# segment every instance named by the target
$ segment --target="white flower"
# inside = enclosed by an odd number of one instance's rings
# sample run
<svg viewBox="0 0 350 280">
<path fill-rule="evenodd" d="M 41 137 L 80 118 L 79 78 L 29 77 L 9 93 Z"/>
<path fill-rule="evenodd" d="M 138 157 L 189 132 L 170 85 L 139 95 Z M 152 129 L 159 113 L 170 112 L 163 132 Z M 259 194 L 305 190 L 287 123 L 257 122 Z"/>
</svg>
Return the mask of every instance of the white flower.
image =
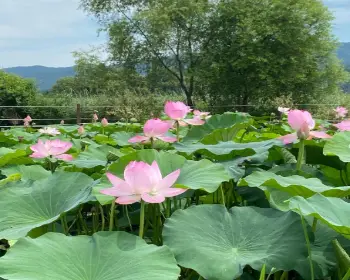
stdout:
<svg viewBox="0 0 350 280">
<path fill-rule="evenodd" d="M 39 129 L 39 131 L 41 134 L 45 134 L 49 135 L 54 136 L 61 134 L 56 128 L 48 127 L 46 127 L 42 129 Z"/>
<path fill-rule="evenodd" d="M 282 113 L 283 114 L 289 115 L 288 114 L 288 113 L 290 109 L 291 108 L 279 107 L 278 106 L 278 111 Z"/>
</svg>

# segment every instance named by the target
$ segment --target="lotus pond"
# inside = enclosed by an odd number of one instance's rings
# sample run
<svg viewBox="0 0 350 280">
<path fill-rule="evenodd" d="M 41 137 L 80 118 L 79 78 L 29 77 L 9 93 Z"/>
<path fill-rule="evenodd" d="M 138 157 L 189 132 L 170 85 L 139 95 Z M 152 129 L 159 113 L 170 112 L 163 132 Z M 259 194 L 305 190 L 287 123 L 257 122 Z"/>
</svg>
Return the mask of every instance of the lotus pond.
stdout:
<svg viewBox="0 0 350 280">
<path fill-rule="evenodd" d="M 0 131 L 0 279 L 13 280 L 178 280 L 234 280 L 271 280 L 350 279 L 350 164 L 350 127 L 346 120 L 337 125 L 314 119 L 305 111 L 281 109 L 282 114 L 276 118 L 255 117 L 242 113 L 228 113 L 210 116 L 207 112 L 191 111 L 185 104 L 168 102 L 163 116 L 144 123 L 110 123 L 94 114 L 92 123 L 81 126 L 60 124 L 38 130 L 30 126 L 32 119 L 28 116 L 24 121 L 26 126 Z"/>
</svg>

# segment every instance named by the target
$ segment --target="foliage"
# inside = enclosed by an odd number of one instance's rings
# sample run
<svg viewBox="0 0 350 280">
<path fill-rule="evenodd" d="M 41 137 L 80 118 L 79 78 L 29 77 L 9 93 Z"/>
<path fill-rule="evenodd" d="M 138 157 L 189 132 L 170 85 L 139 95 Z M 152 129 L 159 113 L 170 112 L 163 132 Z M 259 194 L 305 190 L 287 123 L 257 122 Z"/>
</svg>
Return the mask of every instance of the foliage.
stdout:
<svg viewBox="0 0 350 280">
<path fill-rule="evenodd" d="M 160 141 L 132 144 L 127 141 L 142 131 L 142 125 L 138 123 L 110 123 L 105 126 L 98 122 L 86 124 L 84 134 L 79 134 L 77 125 L 55 127 L 62 133 L 55 137 L 42 135 L 34 128 L 14 128 L 0 133 L 0 167 L 0 237 L 1 243 L 0 276 L 4 279 L 61 279 L 102 280 L 143 278 L 148 279 L 228 279 L 263 279 L 268 274 L 274 279 L 319 280 L 324 279 L 339 280 L 347 273 L 350 248 L 349 197 L 350 172 L 347 156 L 350 141 L 348 132 L 333 133 L 333 139 L 319 140 L 315 139 L 287 145 L 277 138 L 290 132 L 283 118 L 279 121 L 237 113 L 226 113 L 208 118 L 204 125 L 168 131 L 167 135 L 179 135 L 180 143 L 164 143 Z M 178 174 L 171 188 L 180 188 L 179 196 L 167 197 L 163 203 L 151 203 L 115 204 L 113 196 L 105 195 L 101 190 L 118 187 L 120 182 L 127 184 L 133 161 L 159 165 L 159 176 L 166 178 L 168 174 Z M 31 158 L 31 148 L 39 139 L 43 141 L 56 138 L 73 143 L 68 153 L 75 159 L 63 161 L 52 158 Z M 147 176 L 141 182 L 135 174 L 133 183 L 147 184 Z M 292 155 L 305 146 L 303 157 Z M 118 177 L 110 182 L 111 174 Z M 159 112 L 159 116 L 166 121 L 165 116 Z"/>
<path fill-rule="evenodd" d="M 31 99 L 35 96 L 38 91 L 34 81 L 29 79 L 25 79 L 13 74 L 5 73 L 7 72 L 0 71 L 0 106 L 9 106 L 9 108 L 1 108 L 0 114 L 0 118 L 11 119 L 21 119 L 21 114 L 23 114 L 24 109 L 18 109 L 11 106 L 20 106 L 27 105 Z M 18 123 L 15 120 L 14 123 Z"/>
<path fill-rule="evenodd" d="M 294 103 L 306 103 L 338 93 L 340 84 L 348 79 L 341 64 L 334 54 L 337 44 L 331 33 L 332 15 L 321 2 L 316 0 L 287 0 L 263 0 L 258 6 L 254 0 L 204 1 L 189 2 L 180 0 L 174 1 L 143 1 L 81 0 L 83 8 L 97 17 L 109 35 L 108 50 L 110 57 L 108 61 L 111 65 L 122 67 L 123 71 L 137 70 L 148 82 L 155 81 L 155 74 L 158 81 L 170 80 L 171 87 L 181 89 L 186 96 L 187 103 L 191 106 L 196 96 L 208 101 L 210 105 L 222 105 L 221 112 L 231 108 L 224 106 L 230 104 L 244 105 L 253 104 L 264 104 L 272 98 L 290 96 Z M 157 88 L 168 89 L 152 82 L 145 85 L 152 89 Z M 247 107 L 242 108 L 247 111 Z"/>
</svg>

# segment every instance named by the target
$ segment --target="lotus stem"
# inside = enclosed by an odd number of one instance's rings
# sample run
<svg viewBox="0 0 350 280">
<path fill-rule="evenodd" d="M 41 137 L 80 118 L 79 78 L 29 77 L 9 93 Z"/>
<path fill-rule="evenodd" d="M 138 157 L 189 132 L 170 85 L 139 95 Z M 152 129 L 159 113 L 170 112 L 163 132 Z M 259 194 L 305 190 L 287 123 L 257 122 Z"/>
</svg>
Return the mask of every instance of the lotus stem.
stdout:
<svg viewBox="0 0 350 280">
<path fill-rule="evenodd" d="M 115 204 L 115 199 L 113 199 L 110 210 L 110 215 L 109 219 L 110 217 L 109 224 L 109 231 L 113 231 L 114 224 L 114 220 Z"/>
<path fill-rule="evenodd" d="M 316 217 L 313 218 L 312 231 L 315 233 L 316 232 L 317 222 L 318 221 Z"/>
<path fill-rule="evenodd" d="M 99 204 L 99 206 L 101 217 L 102 222 L 101 231 L 104 231 L 105 227 L 105 219 L 103 207 Z"/>
<path fill-rule="evenodd" d="M 68 227 L 67 222 L 65 216 L 65 214 L 62 214 L 60 218 L 62 227 L 65 234 L 66 235 L 68 235 Z"/>
<path fill-rule="evenodd" d="M 224 207 L 226 207 L 225 200 L 225 196 L 223 188 L 223 186 L 221 183 L 220 188 L 222 199 L 222 203 Z"/>
<path fill-rule="evenodd" d="M 140 218 L 139 235 L 139 237 L 143 238 L 144 230 L 145 213 L 145 203 L 142 199 L 141 201 L 141 203 Z"/>
<path fill-rule="evenodd" d="M 171 202 L 170 198 L 166 198 L 166 218 L 169 218 L 171 214 Z"/>
<path fill-rule="evenodd" d="M 180 142 L 180 126 L 179 121 L 176 121 L 175 124 L 176 124 L 176 128 L 177 142 Z"/>
<path fill-rule="evenodd" d="M 305 145 L 305 141 L 304 139 L 300 139 L 299 151 L 298 154 L 297 165 L 296 167 L 297 171 L 300 171 L 302 166 L 304 155 Z"/>
<path fill-rule="evenodd" d="M 310 269 L 311 279 L 309 280 L 314 280 L 314 270 L 312 258 L 312 254 L 310 242 L 307 230 L 306 224 L 304 218 L 301 213 L 300 208 L 299 211 L 301 219 L 303 229 L 306 242 L 309 258 Z"/>
</svg>

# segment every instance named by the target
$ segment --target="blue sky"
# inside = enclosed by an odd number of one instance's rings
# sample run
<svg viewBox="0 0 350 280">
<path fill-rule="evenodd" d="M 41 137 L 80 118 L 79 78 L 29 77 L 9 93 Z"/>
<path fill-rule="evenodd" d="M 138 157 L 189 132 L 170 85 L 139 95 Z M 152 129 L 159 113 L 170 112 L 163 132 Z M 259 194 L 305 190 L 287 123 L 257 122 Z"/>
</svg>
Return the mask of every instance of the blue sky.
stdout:
<svg viewBox="0 0 350 280">
<path fill-rule="evenodd" d="M 0 68 L 16 66 L 43 65 L 56 67 L 73 65 L 74 61 L 72 56 L 72 52 L 78 50 L 87 50 L 94 46 L 101 46 L 105 40 L 103 35 L 98 37 L 97 30 L 98 26 L 92 17 L 87 16 L 84 12 L 78 9 L 79 4 L 79 0 L 1 0 L 0 17 Z M 350 42 L 350 0 L 322 0 L 329 7 L 336 17 L 334 24 L 334 33 L 342 42 Z"/>
</svg>

